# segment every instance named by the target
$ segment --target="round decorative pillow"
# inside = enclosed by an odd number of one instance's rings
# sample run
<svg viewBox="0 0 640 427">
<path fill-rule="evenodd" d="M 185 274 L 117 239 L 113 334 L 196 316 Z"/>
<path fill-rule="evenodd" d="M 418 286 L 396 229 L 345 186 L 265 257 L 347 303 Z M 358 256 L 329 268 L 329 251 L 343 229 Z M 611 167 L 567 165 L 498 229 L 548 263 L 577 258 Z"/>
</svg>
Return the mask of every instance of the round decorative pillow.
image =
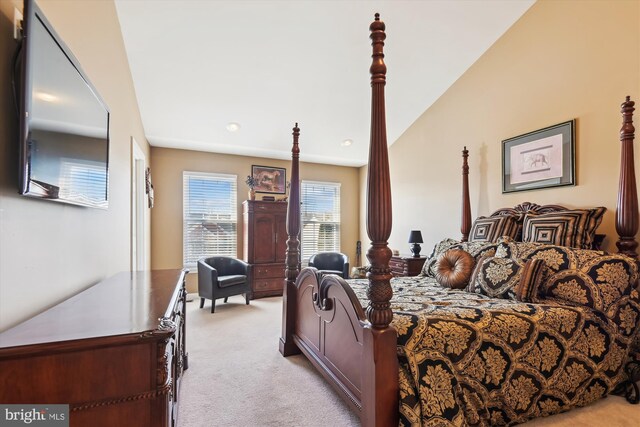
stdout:
<svg viewBox="0 0 640 427">
<path fill-rule="evenodd" d="M 434 267 L 436 281 L 443 286 L 455 289 L 464 289 L 468 283 L 474 268 L 475 260 L 473 256 L 464 250 L 458 249 L 449 249 L 439 256 Z"/>
</svg>

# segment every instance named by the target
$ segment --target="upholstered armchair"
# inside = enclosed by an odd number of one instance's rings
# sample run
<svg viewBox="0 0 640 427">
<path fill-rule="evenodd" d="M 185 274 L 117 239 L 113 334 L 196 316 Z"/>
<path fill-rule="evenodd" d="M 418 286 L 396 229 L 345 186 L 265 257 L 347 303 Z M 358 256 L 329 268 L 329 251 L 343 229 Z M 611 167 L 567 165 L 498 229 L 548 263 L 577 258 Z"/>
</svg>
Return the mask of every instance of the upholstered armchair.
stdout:
<svg viewBox="0 0 640 427">
<path fill-rule="evenodd" d="M 200 298 L 200 308 L 203 308 L 205 299 L 212 299 L 211 313 L 215 313 L 215 299 L 224 298 L 225 304 L 229 296 L 244 294 L 247 306 L 249 304 L 250 292 L 249 265 L 243 261 L 235 258 L 222 256 L 215 256 L 198 260 L 198 291 Z"/>
<path fill-rule="evenodd" d="M 335 274 L 344 278 L 349 279 L 349 262 L 348 257 L 344 254 L 336 252 L 321 252 L 312 256 L 309 260 L 309 266 L 314 267 L 324 274 Z"/>
</svg>

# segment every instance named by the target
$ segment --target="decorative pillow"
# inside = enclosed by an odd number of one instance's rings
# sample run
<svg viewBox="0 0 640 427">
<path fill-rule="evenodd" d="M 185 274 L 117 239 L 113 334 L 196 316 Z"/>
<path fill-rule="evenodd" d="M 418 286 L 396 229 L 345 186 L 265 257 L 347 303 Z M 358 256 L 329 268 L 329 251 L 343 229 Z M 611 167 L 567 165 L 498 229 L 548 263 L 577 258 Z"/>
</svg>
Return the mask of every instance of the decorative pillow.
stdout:
<svg viewBox="0 0 640 427">
<path fill-rule="evenodd" d="M 633 329 L 640 326 L 640 293 L 638 289 L 638 266 L 635 260 L 621 254 L 608 254 L 602 251 L 571 248 L 537 243 L 515 242 L 509 239 L 502 239 L 496 250 L 496 257 L 512 258 L 521 263 L 533 259 L 542 259 L 545 263 L 543 283 L 540 288 L 539 297 L 556 299 L 593 308 L 603 313 L 621 327 L 624 334 L 631 334 Z"/>
<path fill-rule="evenodd" d="M 571 210 L 541 214 L 535 214 L 527 213 L 524 218 L 522 236 L 522 242 L 533 242 L 586 249 L 591 249 L 595 236 L 595 232 L 601 221 L 606 208 L 602 207 L 591 209 L 583 209 Z"/>
<path fill-rule="evenodd" d="M 430 273 L 431 268 L 436 261 L 437 261 L 438 257 L 452 246 L 460 243 L 460 241 L 450 238 L 446 238 L 436 244 L 424 264 L 420 275 L 423 276 L 433 277 Z"/>
<path fill-rule="evenodd" d="M 455 289 L 461 289 L 465 288 L 473 271 L 475 260 L 472 255 L 465 251 L 460 249 L 449 249 L 438 257 L 435 266 L 435 277 L 438 283 L 443 286 Z"/>
<path fill-rule="evenodd" d="M 599 253 L 599 251 L 573 250 L 582 253 L 569 257 L 569 268 L 562 269 L 550 275 L 541 288 L 544 296 L 590 307 L 603 313 L 623 327 L 628 324 L 628 333 L 635 329 L 635 325 L 640 319 L 640 307 L 627 307 L 628 299 L 638 293 L 635 288 L 638 277 L 638 269 L 636 261 L 626 256 L 618 254 L 605 254 L 597 256 L 581 257 L 586 252 L 592 252 Z M 620 321 L 623 317 L 628 320 Z"/>
<path fill-rule="evenodd" d="M 523 263 L 530 259 L 541 259 L 545 262 L 548 269 L 553 273 L 564 269 L 569 268 L 570 264 L 575 264 L 576 251 L 584 251 L 583 257 L 592 257 L 604 255 L 604 252 L 598 251 L 573 249 L 555 245 L 550 245 L 541 243 L 527 242 L 517 242 L 508 238 L 503 238 L 498 240 L 495 256 L 499 258 L 511 258 Z"/>
<path fill-rule="evenodd" d="M 450 249 L 461 249 L 467 252 L 473 256 L 476 261 L 482 255 L 493 256 L 498 243 L 482 242 L 463 242 L 448 238 L 436 244 L 431 254 L 426 260 L 422 270 L 420 276 L 433 277 L 435 278 L 435 265 L 440 255 Z"/>
<path fill-rule="evenodd" d="M 489 217 L 478 217 L 474 222 L 470 230 L 469 241 L 473 242 L 477 242 L 481 241 L 486 242 L 495 242 L 500 236 L 507 236 L 515 238 L 518 231 L 518 217 L 511 215 L 499 215 L 501 216 Z"/>
<path fill-rule="evenodd" d="M 466 291 L 487 295 L 494 298 L 512 299 L 524 302 L 536 302 L 538 291 L 542 281 L 544 267 L 544 261 L 537 259 L 532 259 L 520 264 L 517 260 L 507 258 L 483 257 L 478 261 Z"/>
<path fill-rule="evenodd" d="M 370 267 L 368 264 L 367 266 L 357 267 L 352 267 L 350 274 L 350 278 L 355 279 L 361 279 L 366 278 L 366 273 L 369 271 Z"/>
</svg>

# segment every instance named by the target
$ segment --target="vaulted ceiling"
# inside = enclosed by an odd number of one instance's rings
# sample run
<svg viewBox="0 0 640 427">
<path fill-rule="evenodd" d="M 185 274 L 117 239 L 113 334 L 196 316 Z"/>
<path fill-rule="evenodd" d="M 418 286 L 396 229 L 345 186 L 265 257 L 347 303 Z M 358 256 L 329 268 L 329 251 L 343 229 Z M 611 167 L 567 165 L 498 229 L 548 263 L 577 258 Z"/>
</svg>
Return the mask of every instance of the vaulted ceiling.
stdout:
<svg viewBox="0 0 640 427">
<path fill-rule="evenodd" d="M 377 11 L 387 26 L 385 51 L 388 70 L 386 91 L 388 141 L 390 145 L 533 4 L 533 0 L 362 1 L 300 0 L 115 0 L 146 136 L 152 146 L 168 147 L 282 159 L 290 158 L 292 126 L 298 121 L 301 129 L 301 161 L 356 166 L 366 165 L 369 139 L 370 94 L 369 73 L 371 51 L 368 27 Z M 232 122 L 240 127 L 234 131 L 227 130 Z"/>
</svg>

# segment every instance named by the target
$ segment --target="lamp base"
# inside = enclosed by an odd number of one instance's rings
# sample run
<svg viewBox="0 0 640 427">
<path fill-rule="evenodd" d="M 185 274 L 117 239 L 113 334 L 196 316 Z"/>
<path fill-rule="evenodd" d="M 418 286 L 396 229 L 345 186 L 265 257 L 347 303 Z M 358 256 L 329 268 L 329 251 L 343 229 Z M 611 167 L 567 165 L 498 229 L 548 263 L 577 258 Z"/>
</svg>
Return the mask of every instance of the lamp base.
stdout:
<svg viewBox="0 0 640 427">
<path fill-rule="evenodd" d="M 413 257 L 420 257 L 421 246 L 417 243 L 413 243 L 411 247 L 411 252 L 413 253 Z"/>
</svg>

